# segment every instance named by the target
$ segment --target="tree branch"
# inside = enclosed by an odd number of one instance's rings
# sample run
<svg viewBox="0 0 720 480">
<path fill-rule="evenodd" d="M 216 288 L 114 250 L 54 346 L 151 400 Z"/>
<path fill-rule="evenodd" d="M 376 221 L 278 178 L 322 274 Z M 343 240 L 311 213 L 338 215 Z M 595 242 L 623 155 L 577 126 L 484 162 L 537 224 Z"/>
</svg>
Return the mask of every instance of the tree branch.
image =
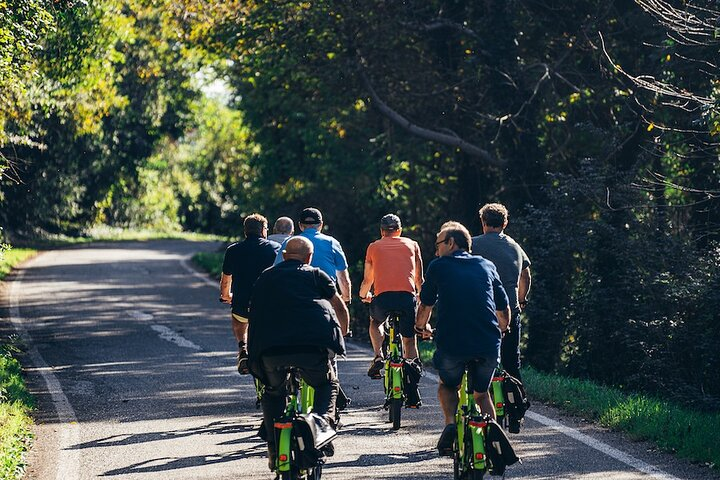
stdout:
<svg viewBox="0 0 720 480">
<path fill-rule="evenodd" d="M 380 97 L 374 89 L 369 79 L 363 70 L 361 65 L 359 71 L 360 76 L 366 89 L 367 89 L 373 102 L 380 113 L 411 134 L 424 139 L 456 148 L 471 156 L 478 157 L 490 164 L 497 166 L 503 166 L 508 162 L 504 159 L 499 159 L 486 150 L 479 147 L 464 140 L 460 136 L 447 134 L 421 127 L 413 123 L 387 105 Z"/>
</svg>

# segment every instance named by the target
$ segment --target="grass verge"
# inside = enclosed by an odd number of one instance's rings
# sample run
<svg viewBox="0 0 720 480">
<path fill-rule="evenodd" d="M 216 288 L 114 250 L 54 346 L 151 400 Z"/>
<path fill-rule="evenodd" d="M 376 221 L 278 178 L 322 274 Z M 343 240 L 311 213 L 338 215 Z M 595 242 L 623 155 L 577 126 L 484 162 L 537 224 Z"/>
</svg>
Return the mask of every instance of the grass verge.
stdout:
<svg viewBox="0 0 720 480">
<path fill-rule="evenodd" d="M 192 257 L 192 262 L 201 269 L 209 273 L 214 278 L 219 280 L 221 278 L 223 258 L 224 258 L 224 252 L 203 252 L 197 253 Z"/>
<path fill-rule="evenodd" d="M 0 280 L 4 279 L 14 266 L 31 257 L 37 253 L 37 250 L 29 248 L 12 248 L 2 252 L 0 252 Z"/>
<path fill-rule="evenodd" d="M 542 373 L 526 367 L 523 371 L 523 381 L 531 397 L 548 404 L 554 405 L 565 411 L 591 419 L 608 428 L 625 432 L 635 439 L 651 441 L 664 450 L 695 462 L 701 462 L 713 468 L 720 468 L 720 443 L 716 434 L 720 429 L 720 414 L 697 412 L 654 398 L 638 394 L 627 394 L 613 388 L 600 386 L 589 381 Z"/>
<path fill-rule="evenodd" d="M 137 229 L 127 229 L 105 226 L 98 226 L 84 231 L 82 236 L 74 237 L 58 234 L 46 234 L 30 239 L 17 239 L 12 242 L 15 246 L 29 247 L 42 249 L 55 248 L 92 243 L 101 241 L 106 242 L 118 242 L 164 240 L 211 241 L 220 241 L 227 242 L 227 238 L 216 235 L 174 231 L 164 231 Z"/>
<path fill-rule="evenodd" d="M 21 375 L 21 367 L 14 354 L 18 353 L 14 340 L 11 340 L 0 348 L 0 478 L 10 480 L 18 479 L 22 477 L 26 468 L 25 455 L 29 447 L 32 436 L 31 429 L 33 422 L 30 416 L 30 412 L 34 406 L 33 400 L 26 388 Z"/>
</svg>

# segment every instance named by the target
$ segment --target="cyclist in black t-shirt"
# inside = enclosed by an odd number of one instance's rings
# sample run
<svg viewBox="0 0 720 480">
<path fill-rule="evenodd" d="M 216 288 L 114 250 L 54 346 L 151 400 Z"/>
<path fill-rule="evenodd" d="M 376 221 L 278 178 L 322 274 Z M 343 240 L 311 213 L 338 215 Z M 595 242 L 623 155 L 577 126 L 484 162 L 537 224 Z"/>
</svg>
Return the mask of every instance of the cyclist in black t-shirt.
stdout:
<svg viewBox="0 0 720 480">
<path fill-rule="evenodd" d="M 256 213 L 244 218 L 244 228 L 245 240 L 231 244 L 226 250 L 223 263 L 220 287 L 220 300 L 225 303 L 232 303 L 232 328 L 238 344 L 237 368 L 240 374 L 248 374 L 247 357 L 247 333 L 248 309 L 252 288 L 259 275 L 267 268 L 271 266 L 280 247 L 278 243 L 267 240 L 268 223 L 266 217 Z"/>
</svg>

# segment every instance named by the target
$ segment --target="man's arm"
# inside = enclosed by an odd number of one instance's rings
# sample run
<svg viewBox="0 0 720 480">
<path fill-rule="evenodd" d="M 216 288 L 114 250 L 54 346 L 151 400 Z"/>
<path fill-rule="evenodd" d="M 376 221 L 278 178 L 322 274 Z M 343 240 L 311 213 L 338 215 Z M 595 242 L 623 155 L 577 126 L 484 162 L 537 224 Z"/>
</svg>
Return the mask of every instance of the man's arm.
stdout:
<svg viewBox="0 0 720 480">
<path fill-rule="evenodd" d="M 343 335 L 347 335 L 349 331 L 349 312 L 342 298 L 337 294 L 330 298 L 330 302 L 336 313 L 341 329 Z"/>
<path fill-rule="evenodd" d="M 415 268 L 415 278 L 416 292 L 419 296 L 421 289 L 424 282 L 424 278 L 423 263 L 421 253 L 418 245 L 416 243 Z"/>
<path fill-rule="evenodd" d="M 228 275 L 224 273 L 222 273 L 220 284 L 220 298 L 223 303 L 231 303 L 231 299 L 230 288 L 232 281 L 232 275 Z"/>
<path fill-rule="evenodd" d="M 421 334 L 425 338 L 430 338 L 432 331 L 429 324 L 429 320 L 434 306 L 430 306 L 420 303 L 418 309 L 416 316 L 414 329 L 416 333 Z"/>
<path fill-rule="evenodd" d="M 504 332 L 508 329 L 508 324 L 509 326 L 511 312 L 509 306 L 502 310 L 497 310 L 496 313 L 498 321 L 499 326 L 501 331 Z"/>
<path fill-rule="evenodd" d="M 360 298 L 364 301 L 368 296 L 370 294 L 370 290 L 374 282 L 374 275 L 373 264 L 366 260 L 364 266 L 364 275 L 363 280 L 360 287 L 359 294 Z"/>
<path fill-rule="evenodd" d="M 336 272 L 340 289 L 342 300 L 348 303 L 351 301 L 351 295 L 350 297 L 351 287 L 351 283 L 348 271 L 346 268 L 345 270 Z"/>
<path fill-rule="evenodd" d="M 527 267 L 521 271 L 518 287 L 518 296 L 521 309 L 525 308 L 527 301 L 527 296 L 530 290 L 531 284 L 531 276 L 530 269 L 531 268 Z"/>
</svg>

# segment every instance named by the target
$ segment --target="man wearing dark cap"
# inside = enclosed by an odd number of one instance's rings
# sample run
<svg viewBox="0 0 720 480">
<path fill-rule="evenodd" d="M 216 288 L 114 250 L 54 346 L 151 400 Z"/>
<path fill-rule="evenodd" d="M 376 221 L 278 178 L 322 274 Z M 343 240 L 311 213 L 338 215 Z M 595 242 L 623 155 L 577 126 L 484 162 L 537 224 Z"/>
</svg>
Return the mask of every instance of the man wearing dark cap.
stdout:
<svg viewBox="0 0 720 480">
<path fill-rule="evenodd" d="M 379 329 L 390 311 L 401 311 L 400 328 L 407 368 L 405 378 L 408 380 L 406 406 L 412 408 L 420 407 L 420 398 L 417 384 L 423 369 L 418 358 L 416 338 L 413 329 L 415 319 L 416 297 L 419 293 L 423 282 L 423 265 L 419 245 L 415 241 L 402 236 L 402 225 L 399 217 L 394 214 L 387 214 L 380 220 L 380 232 L 381 238 L 368 246 L 365 262 L 364 275 L 359 294 L 363 302 L 370 302 L 370 317 L 369 332 L 375 355 L 368 371 L 368 376 L 378 380 L 384 363 L 381 347 L 384 338 Z"/>
<path fill-rule="evenodd" d="M 334 280 L 337 284 L 342 298 L 346 303 L 350 302 L 350 294 L 351 286 L 346 257 L 339 242 L 333 237 L 322 233 L 323 219 L 321 212 L 316 208 L 309 207 L 303 210 L 300 217 L 299 226 L 301 231 L 300 236 L 307 238 L 313 244 L 314 252 L 311 262 L 311 266 L 319 268 Z M 277 254 L 274 264 L 278 265 L 282 260 L 282 253 Z M 283 248 L 288 241 L 283 242 Z"/>
</svg>

